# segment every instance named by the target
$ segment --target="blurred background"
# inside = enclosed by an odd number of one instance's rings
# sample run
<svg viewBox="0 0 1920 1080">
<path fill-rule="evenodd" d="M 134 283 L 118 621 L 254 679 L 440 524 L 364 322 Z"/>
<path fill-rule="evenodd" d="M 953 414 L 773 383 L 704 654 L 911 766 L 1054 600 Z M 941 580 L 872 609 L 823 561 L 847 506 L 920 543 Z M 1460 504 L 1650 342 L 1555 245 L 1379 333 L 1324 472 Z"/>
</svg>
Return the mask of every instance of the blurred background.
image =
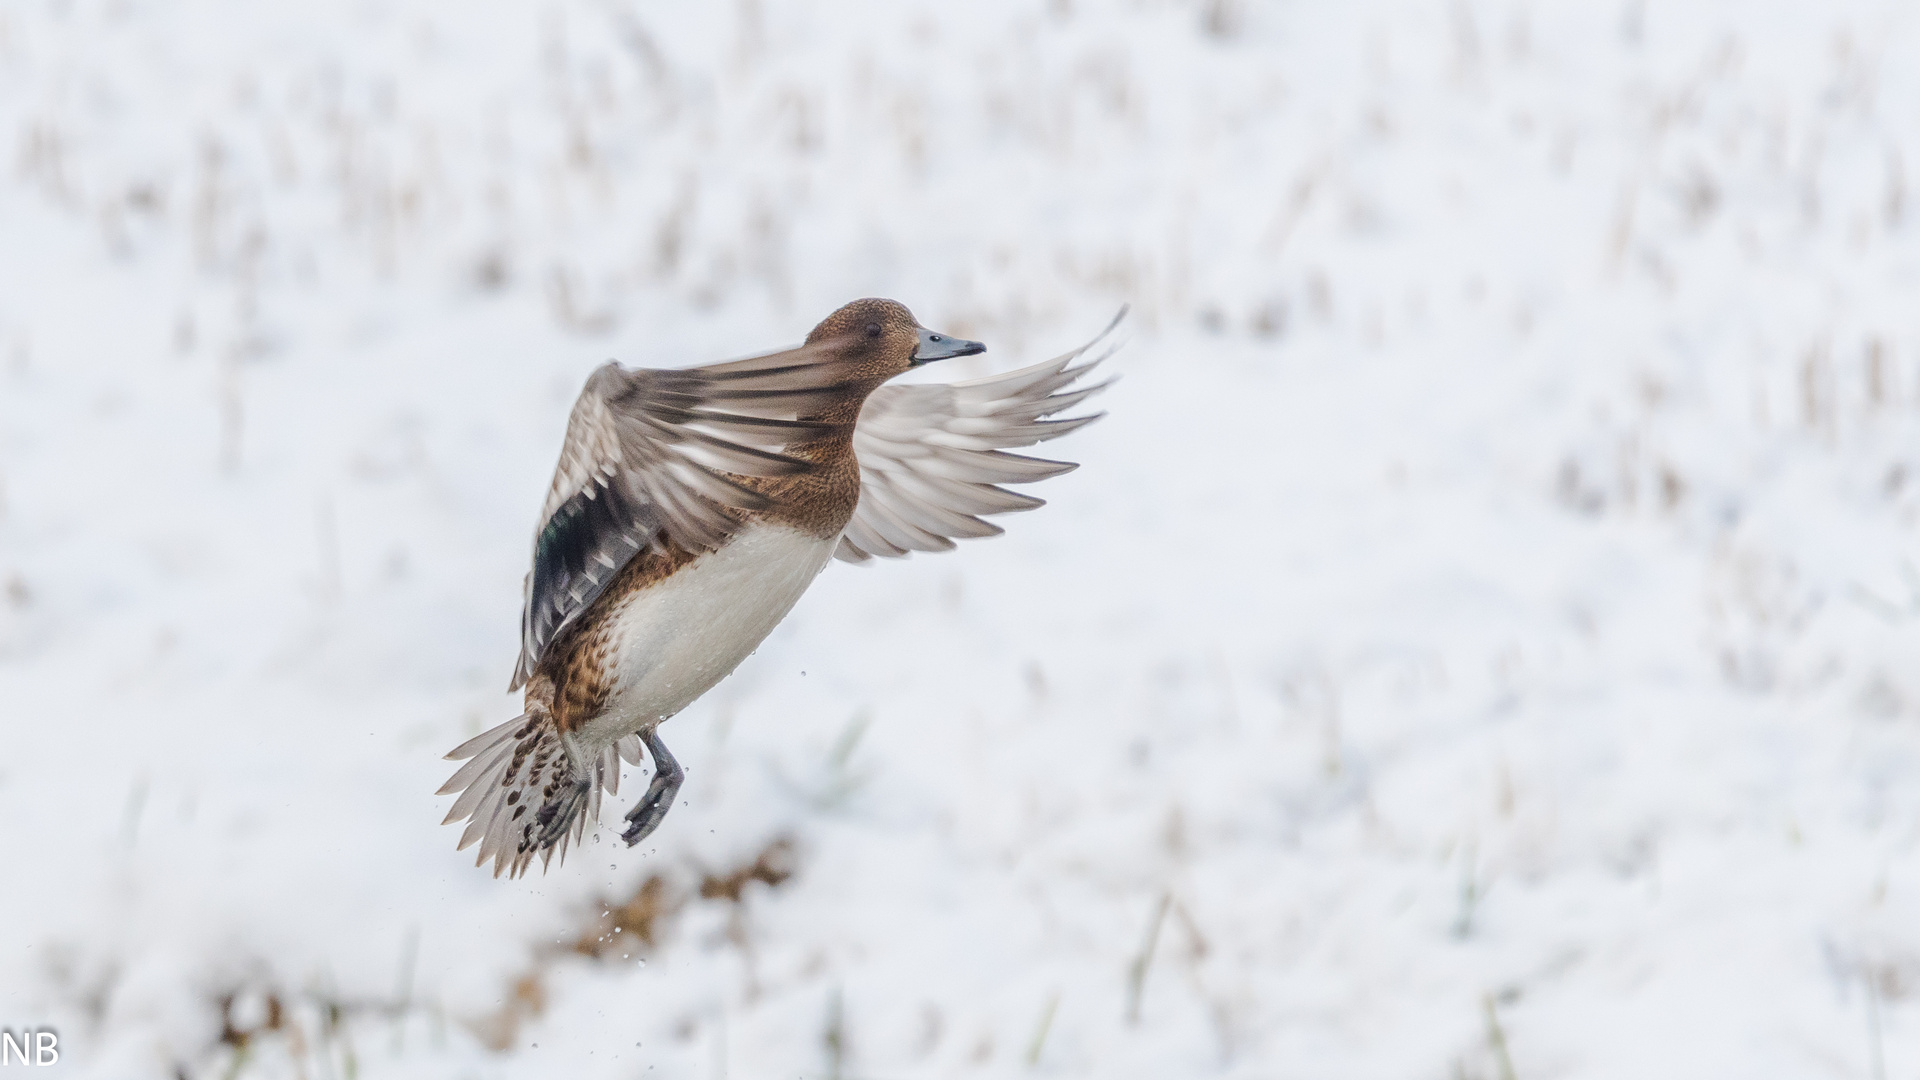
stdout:
<svg viewBox="0 0 1920 1080">
<path fill-rule="evenodd" d="M 1650 1076 L 1892 1077 L 1920 1073 L 1920 554 L 1920 68 L 1920 12 L 1903 3 L 1107 0 L 790 4 L 550 0 L 522 3 L 15 0 L 0 19 L 0 1027 L 56 1029 L 67 1074 L 103 1077 L 1417 1077 L 1482 1080 Z M 864 294 L 900 298 L 927 324 L 991 346 L 930 375 L 979 376 L 1060 354 L 1133 305 L 1106 420 L 1046 449 L 1084 464 L 998 538 L 866 569 L 834 565 L 754 658 L 663 732 L 691 776 L 663 830 L 631 852 L 607 829 L 546 876 L 493 880 L 440 824 L 446 748 L 518 711 L 506 692 L 532 530 L 572 398 L 593 366 L 707 363 L 797 342 L 826 312 Z"/>
</svg>

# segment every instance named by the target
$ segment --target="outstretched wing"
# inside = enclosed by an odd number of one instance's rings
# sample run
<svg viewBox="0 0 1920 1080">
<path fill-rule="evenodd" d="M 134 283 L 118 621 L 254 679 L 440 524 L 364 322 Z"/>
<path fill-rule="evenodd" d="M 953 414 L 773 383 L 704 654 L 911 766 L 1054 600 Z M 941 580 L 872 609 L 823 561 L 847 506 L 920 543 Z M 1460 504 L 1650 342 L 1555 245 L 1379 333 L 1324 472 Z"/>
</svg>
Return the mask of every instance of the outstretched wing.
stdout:
<svg viewBox="0 0 1920 1080">
<path fill-rule="evenodd" d="M 765 508 L 767 497 L 741 482 L 742 478 L 784 476 L 813 466 L 779 452 L 783 445 L 826 434 L 833 426 L 800 419 L 834 399 L 845 371 L 830 359 L 803 348 L 741 361 L 680 370 L 628 370 L 610 362 L 592 373 L 573 409 L 558 466 L 541 515 L 523 610 L 522 648 L 510 688 L 523 686 L 549 645 L 590 607 L 621 568 L 643 550 L 705 552 L 720 545 L 734 526 L 737 512 Z"/>
<path fill-rule="evenodd" d="M 1075 366 L 1110 335 L 1127 313 L 1124 307 L 1111 324 L 1090 342 L 1058 358 L 998 376 L 958 383 L 880 387 L 870 395 L 855 426 L 852 442 L 862 475 L 859 502 L 834 554 L 847 562 L 864 562 L 874 556 L 899 557 L 911 551 L 951 550 L 955 539 L 996 535 L 1003 531 L 980 516 L 1039 507 L 1044 501 L 997 485 L 1033 482 L 1069 471 L 1078 465 L 1005 453 L 1005 448 L 1026 446 L 1062 436 L 1098 419 L 1101 414 L 1057 420 L 1044 419 L 1074 406 L 1105 387 L 1106 383 L 1070 388 L 1113 351 L 1113 344 Z"/>
</svg>

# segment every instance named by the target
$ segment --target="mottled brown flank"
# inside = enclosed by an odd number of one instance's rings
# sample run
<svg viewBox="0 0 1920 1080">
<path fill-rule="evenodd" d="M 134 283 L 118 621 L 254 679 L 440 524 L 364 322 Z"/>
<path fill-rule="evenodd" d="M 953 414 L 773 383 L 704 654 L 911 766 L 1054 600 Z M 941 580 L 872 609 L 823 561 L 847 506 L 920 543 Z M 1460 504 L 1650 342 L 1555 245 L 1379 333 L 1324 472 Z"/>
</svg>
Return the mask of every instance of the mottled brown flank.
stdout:
<svg viewBox="0 0 1920 1080">
<path fill-rule="evenodd" d="M 828 317 L 808 335 L 807 345 L 823 347 L 822 363 L 842 364 L 849 373 L 844 398 L 805 418 L 836 425 L 830 435 L 785 447 L 784 454 L 814 463 L 815 468 L 783 477 L 732 477 L 738 484 L 769 496 L 772 505 L 758 514 L 760 519 L 781 522 L 826 540 L 838 535 L 850 521 L 860 496 L 860 472 L 852 447 L 853 427 L 869 394 L 887 380 L 909 369 L 918 341 L 918 324 L 906 307 L 892 300 L 869 299 L 852 302 Z M 616 676 L 612 617 L 628 594 L 659 582 L 694 561 L 699 555 L 676 547 L 665 553 L 645 549 L 627 562 L 575 625 L 546 649 L 525 692 L 530 720 L 537 706 L 564 732 L 576 731 L 597 716 L 611 697 Z M 868 326 L 880 327 L 878 336 L 868 336 Z M 517 758 L 509 776 L 521 765 Z"/>
<path fill-rule="evenodd" d="M 612 616 L 625 596 L 666 578 L 695 559 L 697 555 L 675 547 L 665 554 L 645 549 L 628 561 L 579 621 L 548 648 L 527 687 L 528 713 L 532 717 L 534 694 L 544 680 L 554 722 L 560 732 L 573 732 L 597 716 L 611 697 L 616 676 Z"/>
</svg>

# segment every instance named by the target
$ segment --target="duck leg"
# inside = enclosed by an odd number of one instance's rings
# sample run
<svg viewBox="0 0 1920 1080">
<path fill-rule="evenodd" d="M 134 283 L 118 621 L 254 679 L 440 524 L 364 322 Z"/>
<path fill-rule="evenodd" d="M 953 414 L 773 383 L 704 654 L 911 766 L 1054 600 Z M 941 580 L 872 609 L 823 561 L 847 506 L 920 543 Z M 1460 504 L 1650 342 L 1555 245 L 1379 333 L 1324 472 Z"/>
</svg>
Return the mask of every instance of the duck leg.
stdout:
<svg viewBox="0 0 1920 1080">
<path fill-rule="evenodd" d="M 621 837 L 630 846 L 637 845 L 657 828 L 668 812 L 684 780 L 684 771 L 660 741 L 655 730 L 650 729 L 639 735 L 654 764 L 654 774 L 649 786 L 639 801 L 625 816 L 630 825 Z"/>
</svg>

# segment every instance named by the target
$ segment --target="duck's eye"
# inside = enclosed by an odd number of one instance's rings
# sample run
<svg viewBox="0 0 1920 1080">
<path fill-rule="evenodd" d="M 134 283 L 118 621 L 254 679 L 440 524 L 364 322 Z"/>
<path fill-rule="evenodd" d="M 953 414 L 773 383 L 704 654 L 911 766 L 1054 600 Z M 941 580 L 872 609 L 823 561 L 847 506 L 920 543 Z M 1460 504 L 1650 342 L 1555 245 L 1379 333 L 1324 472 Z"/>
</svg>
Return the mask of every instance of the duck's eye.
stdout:
<svg viewBox="0 0 1920 1080">
<path fill-rule="evenodd" d="M 879 323 L 868 323 L 865 329 L 865 333 L 868 338 L 876 338 L 880 336 L 882 328 Z"/>
</svg>

